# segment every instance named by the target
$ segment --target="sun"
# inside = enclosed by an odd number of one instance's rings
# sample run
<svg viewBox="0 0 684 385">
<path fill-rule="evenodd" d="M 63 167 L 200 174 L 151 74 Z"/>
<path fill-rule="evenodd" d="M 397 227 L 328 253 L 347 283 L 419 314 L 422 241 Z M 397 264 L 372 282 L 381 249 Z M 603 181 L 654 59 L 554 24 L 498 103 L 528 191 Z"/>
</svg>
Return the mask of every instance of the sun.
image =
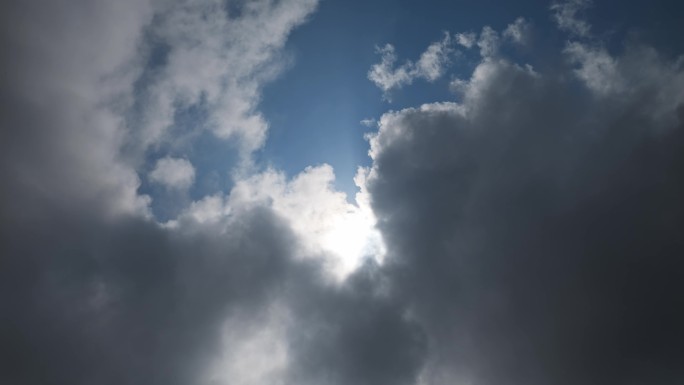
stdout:
<svg viewBox="0 0 684 385">
<path fill-rule="evenodd" d="M 380 233 L 375 227 L 376 221 L 372 213 L 354 205 L 354 209 L 341 214 L 334 218 L 330 227 L 323 235 L 321 241 L 322 247 L 333 256 L 334 274 L 339 278 L 343 279 L 360 266 L 366 258 L 372 258 L 381 263 L 384 255 L 384 247 Z"/>
</svg>

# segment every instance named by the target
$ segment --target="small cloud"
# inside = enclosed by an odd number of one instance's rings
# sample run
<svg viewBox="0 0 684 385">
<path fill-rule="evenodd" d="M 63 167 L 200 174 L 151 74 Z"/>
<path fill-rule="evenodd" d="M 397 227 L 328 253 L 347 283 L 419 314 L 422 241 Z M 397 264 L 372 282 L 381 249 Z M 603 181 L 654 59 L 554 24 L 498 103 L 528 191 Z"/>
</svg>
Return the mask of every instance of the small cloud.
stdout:
<svg viewBox="0 0 684 385">
<path fill-rule="evenodd" d="M 191 163 L 186 159 L 166 157 L 158 160 L 154 168 L 149 175 L 150 180 L 156 183 L 161 184 L 168 188 L 179 189 L 184 189 L 188 188 L 194 183 L 195 177 L 195 170 Z"/>
<path fill-rule="evenodd" d="M 585 37 L 589 36 L 591 26 L 584 20 L 578 18 L 578 14 L 591 6 L 593 1 L 589 0 L 566 0 L 568 1 L 554 2 L 550 8 L 553 13 L 553 17 L 559 29 L 563 30 L 580 37 Z"/>
<path fill-rule="evenodd" d="M 461 95 L 465 93 L 467 91 L 469 84 L 469 82 L 465 80 L 457 78 L 453 78 L 449 84 L 449 90 L 453 93 Z"/>
<path fill-rule="evenodd" d="M 376 119 L 372 118 L 368 118 L 360 121 L 360 124 L 367 127 L 372 127 L 376 125 L 377 123 Z"/>
<path fill-rule="evenodd" d="M 499 34 L 495 30 L 488 26 L 483 27 L 483 28 L 479 38 L 477 42 L 482 57 L 490 57 L 496 55 L 499 49 L 500 41 Z"/>
<path fill-rule="evenodd" d="M 455 35 L 456 43 L 466 48 L 472 48 L 475 44 L 477 40 L 477 36 L 475 33 L 471 32 L 466 32 L 468 33 L 459 33 Z"/>
<path fill-rule="evenodd" d="M 426 80 L 432 82 L 443 76 L 450 62 L 449 55 L 454 52 L 453 41 L 449 33 L 445 32 L 444 38 L 440 41 L 431 43 L 422 54 L 416 63 L 409 60 L 396 68 L 397 56 L 393 45 L 387 44 L 383 47 L 379 47 L 375 50 L 381 55 L 381 62 L 372 65 L 367 76 L 374 84 L 384 92 L 384 98 L 389 100 L 389 92 L 394 89 L 398 89 L 413 82 L 417 78 L 421 78 Z"/>
<path fill-rule="evenodd" d="M 416 64 L 414 71 L 414 75 L 425 79 L 430 82 L 435 81 L 443 75 L 449 63 L 449 54 L 453 52 L 452 41 L 449 33 L 445 33 L 444 39 L 441 41 L 432 43 L 421 55 L 419 60 Z"/>
<path fill-rule="evenodd" d="M 512 23 L 507 26 L 503 33 L 503 37 L 515 43 L 523 45 L 527 44 L 529 40 L 530 35 L 531 31 L 531 26 L 523 17 L 519 17 Z"/>
</svg>

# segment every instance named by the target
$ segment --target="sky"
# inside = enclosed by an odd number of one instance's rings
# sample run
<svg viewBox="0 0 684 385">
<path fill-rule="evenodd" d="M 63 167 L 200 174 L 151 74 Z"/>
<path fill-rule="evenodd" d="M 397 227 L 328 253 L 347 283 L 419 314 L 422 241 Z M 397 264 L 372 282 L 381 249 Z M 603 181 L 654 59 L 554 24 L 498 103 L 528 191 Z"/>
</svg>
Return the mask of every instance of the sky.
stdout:
<svg viewBox="0 0 684 385">
<path fill-rule="evenodd" d="M 0 384 L 136 385 L 141 384 L 188 385 L 672 385 L 684 383 L 684 203 L 684 29 L 680 21 L 684 7 L 675 0 L 375 1 L 307 0 L 12 0 L 1 3 L 0 169 Z"/>
</svg>

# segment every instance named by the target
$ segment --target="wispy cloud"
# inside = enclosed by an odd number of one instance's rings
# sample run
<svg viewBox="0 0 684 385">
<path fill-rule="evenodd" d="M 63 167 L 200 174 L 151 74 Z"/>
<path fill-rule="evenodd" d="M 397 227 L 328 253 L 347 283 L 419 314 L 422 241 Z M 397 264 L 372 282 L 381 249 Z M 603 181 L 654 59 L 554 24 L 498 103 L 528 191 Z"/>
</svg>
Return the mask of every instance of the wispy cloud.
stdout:
<svg viewBox="0 0 684 385">
<path fill-rule="evenodd" d="M 442 76 L 451 62 L 450 56 L 454 51 L 453 45 L 453 40 L 449 33 L 445 33 L 444 37 L 441 41 L 432 43 L 428 47 L 421 55 L 417 62 L 407 61 L 402 65 L 395 67 L 397 60 L 394 46 L 388 44 L 383 47 L 378 48 L 377 51 L 381 56 L 381 62 L 373 65 L 368 73 L 368 79 L 370 80 L 384 92 L 384 96 L 389 100 L 389 92 L 395 89 L 401 88 L 412 83 L 415 79 L 420 78 L 433 82 Z"/>
</svg>

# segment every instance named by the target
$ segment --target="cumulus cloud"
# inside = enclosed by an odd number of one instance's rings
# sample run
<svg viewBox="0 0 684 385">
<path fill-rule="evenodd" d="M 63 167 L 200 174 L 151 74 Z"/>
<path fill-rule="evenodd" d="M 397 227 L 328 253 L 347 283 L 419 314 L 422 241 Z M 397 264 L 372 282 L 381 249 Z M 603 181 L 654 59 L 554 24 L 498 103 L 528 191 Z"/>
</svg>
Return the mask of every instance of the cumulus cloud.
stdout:
<svg viewBox="0 0 684 385">
<path fill-rule="evenodd" d="M 119 114 L 102 104 L 112 95 L 126 92 L 135 77 L 131 75 L 121 75 L 115 82 L 107 74 L 117 73 L 126 63 L 134 60 L 136 45 L 141 30 L 151 16 L 153 7 L 146 1 L 95 2 L 88 8 L 72 2 L 63 1 L 50 3 L 3 2 L 2 21 L 12 33 L 3 33 L 0 38 L 3 49 L 8 52 L 2 63 L 4 74 L 1 87 L 2 99 L 2 147 L 0 172 L 13 188 L 3 196 L 7 209 L 20 211 L 27 215 L 39 214 L 41 209 L 32 201 L 36 200 L 77 210 L 88 209 L 106 212 L 111 215 L 144 211 L 149 200 L 137 193 L 140 181 L 135 169 L 121 160 L 119 150 L 126 140 L 126 128 Z M 108 47 L 95 56 L 93 47 Z"/>
<path fill-rule="evenodd" d="M 417 78 L 421 78 L 431 82 L 435 81 L 443 75 L 450 62 L 450 56 L 454 51 L 453 47 L 454 43 L 451 35 L 447 32 L 442 40 L 431 44 L 428 47 L 421 55 L 417 62 L 407 61 L 403 64 L 395 68 L 397 57 L 394 46 L 390 44 L 384 46 L 377 49 L 377 51 L 381 56 L 381 62 L 373 65 L 368 73 L 368 79 L 383 91 L 386 98 L 389 98 L 389 92 L 394 89 L 398 89 L 410 84 Z"/>
<path fill-rule="evenodd" d="M 684 322 L 681 247 L 679 229 L 684 223 L 684 212 L 678 198 L 684 191 L 680 173 L 684 164 L 684 98 L 681 62 L 666 59 L 650 47 L 628 46 L 618 55 L 583 43 L 570 42 L 564 53 L 571 69 L 537 73 L 502 56 L 485 57 L 462 86 L 463 101 L 430 104 L 386 113 L 379 119 L 379 131 L 370 141 L 373 164 L 367 184 L 373 207 L 387 245 L 386 267 L 391 282 L 426 335 L 429 350 L 420 376 L 422 383 L 517 384 L 639 383 L 675 384 L 684 378 L 680 363 L 684 355 L 679 325 Z"/>
<path fill-rule="evenodd" d="M 152 181 L 163 185 L 169 188 L 184 189 L 188 188 L 194 183 L 195 175 L 195 170 L 191 162 L 185 159 L 166 157 L 158 160 L 153 170 L 150 172 L 149 177 Z"/>
<path fill-rule="evenodd" d="M 447 35 L 404 71 L 427 80 L 441 76 L 452 45 L 478 46 L 483 56 L 470 76 L 456 83 L 462 98 L 384 113 L 377 121 L 378 132 L 369 135 L 371 166 L 356 173 L 358 192 L 353 203 L 333 188 L 334 172 L 328 164 L 310 167 L 291 178 L 274 168 L 237 175 L 232 189 L 191 201 L 180 216 L 161 225 L 148 210 L 149 198 L 138 192 L 141 176 L 171 186 L 190 186 L 193 167 L 179 143 L 192 140 L 196 127 L 184 131 L 175 121 L 190 110 L 219 138 L 233 138 L 248 153 L 260 145 L 266 128 L 257 107 L 261 86 L 281 68 L 275 63 L 288 32 L 314 10 L 314 1 L 201 2 L 92 2 L 88 5 L 64 1 L 2 3 L 0 17 L 12 33 L 2 35 L 2 49 L 15 54 L 4 66 L 1 81 L 0 192 L 0 382 L 12 384 L 276 384 L 383 385 L 465 383 L 474 385 L 677 384 L 684 380 L 682 255 L 684 140 L 684 61 L 665 56 L 652 47 L 630 43 L 616 53 L 570 29 L 570 40 L 556 52 L 560 66 L 537 70 L 508 58 L 498 46 L 517 39 L 517 21 L 502 32 L 489 28 L 463 39 Z M 403 76 L 389 48 L 387 64 L 376 75 Z"/>
<path fill-rule="evenodd" d="M 271 169 L 239 181 L 229 194 L 209 196 L 192 204 L 178 219 L 166 224 L 172 227 L 187 221 L 213 227 L 230 220 L 235 213 L 253 207 L 268 207 L 289 223 L 293 232 L 298 235 L 299 255 L 312 256 L 325 261 L 327 272 L 336 279 L 344 279 L 368 258 L 380 262 L 384 256 L 384 245 L 379 233 L 375 229 L 375 219 L 369 205 L 369 200 L 365 186 L 365 170 L 360 169 L 356 181 L 361 190 L 355 197 L 355 204 L 348 203 L 346 194 L 335 190 L 332 185 L 335 178 L 332 167 L 325 164 L 317 167 L 309 167 L 289 181 L 283 173 Z"/>
<path fill-rule="evenodd" d="M 250 153 L 264 143 L 268 125 L 257 109 L 261 87 L 281 70 L 285 61 L 279 59 L 287 36 L 292 29 L 306 20 L 318 3 L 314 0 L 263 1 L 242 2 L 227 6 L 222 1 L 120 2 L 113 4 L 99 1 L 82 8 L 78 2 L 64 0 L 45 5 L 40 1 L 34 3 L 6 2 L 3 7 L 3 21 L 14 33 L 2 34 L 3 44 L 14 59 L 3 64 L 8 75 L 3 82 L 3 115 L 7 126 L 25 128 L 2 132 L 6 148 L 3 173 L 22 176 L 18 179 L 32 194 L 64 204 L 92 205 L 115 214 L 148 211 L 149 198 L 138 193 L 141 171 L 151 168 L 145 160 L 169 155 L 185 157 L 193 147 L 195 138 L 208 129 L 219 138 L 233 139 L 244 162 L 248 162 Z"/>
<path fill-rule="evenodd" d="M 172 2 L 161 6 L 149 28 L 149 37 L 146 43 L 150 54 L 157 54 L 158 58 L 152 58 L 140 80 L 148 83 L 146 88 L 137 98 L 136 102 L 141 112 L 134 122 L 140 143 L 149 145 L 162 141 L 175 141 L 180 137 L 168 133 L 174 126 L 177 113 L 191 107 L 199 108 L 205 115 L 203 126 L 184 128 L 193 132 L 205 128 L 211 130 L 218 138 L 239 140 L 242 155 L 246 156 L 263 144 L 267 133 L 267 122 L 257 109 L 262 85 L 282 69 L 280 52 L 290 31 L 305 20 L 317 4 L 317 0 L 296 0 L 277 2 L 267 0 L 235 3 L 233 8 L 227 7 L 222 0 L 202 2 L 190 1 Z"/>
<path fill-rule="evenodd" d="M 445 75 L 452 62 L 452 57 L 458 55 L 457 45 L 469 49 L 475 46 L 479 47 L 481 57 L 496 57 L 503 43 L 512 43 L 520 45 L 528 45 L 531 34 L 531 24 L 520 16 L 501 33 L 488 26 L 483 27 L 479 34 L 471 32 L 459 33 L 452 35 L 447 31 L 442 41 L 432 43 L 421 55 L 417 62 L 407 61 L 400 66 L 396 66 L 398 59 L 394 46 L 390 44 L 376 49 L 381 56 L 381 62 L 372 65 L 368 73 L 368 79 L 384 92 L 383 97 L 389 101 L 391 91 L 400 89 L 413 83 L 415 79 L 421 78 L 433 82 Z M 457 93 L 463 80 L 455 79 L 450 84 L 450 89 Z"/>
</svg>

